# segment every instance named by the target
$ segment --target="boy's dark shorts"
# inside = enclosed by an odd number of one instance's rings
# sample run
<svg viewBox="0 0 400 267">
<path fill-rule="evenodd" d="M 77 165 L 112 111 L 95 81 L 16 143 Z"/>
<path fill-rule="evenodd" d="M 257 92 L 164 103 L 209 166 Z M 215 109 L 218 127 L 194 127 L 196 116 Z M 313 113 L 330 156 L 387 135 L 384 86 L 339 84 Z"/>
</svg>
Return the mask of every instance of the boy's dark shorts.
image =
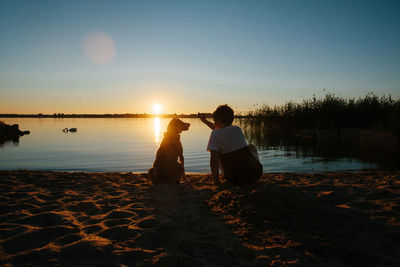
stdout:
<svg viewBox="0 0 400 267">
<path fill-rule="evenodd" d="M 221 163 L 224 170 L 224 178 L 234 185 L 241 185 L 250 184 L 258 181 L 261 176 L 263 172 L 263 167 L 261 164 L 254 156 L 251 152 L 248 146 L 243 148 L 229 153 L 220 154 Z"/>
</svg>

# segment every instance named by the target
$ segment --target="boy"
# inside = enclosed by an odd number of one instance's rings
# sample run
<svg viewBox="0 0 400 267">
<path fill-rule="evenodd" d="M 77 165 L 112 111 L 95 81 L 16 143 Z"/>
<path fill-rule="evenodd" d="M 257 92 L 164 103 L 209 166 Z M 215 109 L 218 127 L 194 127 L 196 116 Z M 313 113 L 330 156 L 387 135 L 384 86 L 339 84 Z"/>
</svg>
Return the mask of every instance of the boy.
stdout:
<svg viewBox="0 0 400 267">
<path fill-rule="evenodd" d="M 213 113 L 214 124 L 206 119 L 204 114 L 199 114 L 200 120 L 213 130 L 211 133 L 208 144 L 207 149 L 210 153 L 210 166 L 214 183 L 219 184 L 219 166 L 222 165 L 223 173 L 224 178 L 233 184 L 238 185 L 248 184 L 257 181 L 260 177 L 263 170 L 262 166 L 258 160 L 257 150 L 254 145 L 247 145 L 247 143 L 240 127 L 232 125 L 234 114 L 233 110 L 227 105 L 220 105 Z"/>
</svg>

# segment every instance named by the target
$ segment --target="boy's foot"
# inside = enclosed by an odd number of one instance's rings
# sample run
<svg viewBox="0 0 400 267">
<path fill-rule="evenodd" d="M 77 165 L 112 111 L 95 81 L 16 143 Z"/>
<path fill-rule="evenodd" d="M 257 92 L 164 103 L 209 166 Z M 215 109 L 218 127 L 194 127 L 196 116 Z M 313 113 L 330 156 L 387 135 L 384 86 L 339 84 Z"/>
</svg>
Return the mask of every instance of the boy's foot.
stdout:
<svg viewBox="0 0 400 267">
<path fill-rule="evenodd" d="M 220 181 L 216 180 L 214 180 L 213 183 L 215 185 L 221 185 Z"/>
</svg>

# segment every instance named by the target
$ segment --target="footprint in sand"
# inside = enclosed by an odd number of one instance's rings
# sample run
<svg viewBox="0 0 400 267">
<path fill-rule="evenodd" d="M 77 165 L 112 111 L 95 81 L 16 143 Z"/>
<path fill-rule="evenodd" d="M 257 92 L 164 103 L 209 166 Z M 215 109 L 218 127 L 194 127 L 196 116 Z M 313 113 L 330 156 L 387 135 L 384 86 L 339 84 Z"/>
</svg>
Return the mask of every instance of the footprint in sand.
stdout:
<svg viewBox="0 0 400 267">
<path fill-rule="evenodd" d="M 140 228 L 141 229 L 150 229 L 154 228 L 157 224 L 157 221 L 154 216 L 149 216 L 142 218 L 136 221 L 135 226 Z"/>
<path fill-rule="evenodd" d="M 108 219 L 119 219 L 128 218 L 137 217 L 137 214 L 132 212 L 122 211 L 116 210 L 118 211 L 113 211 L 108 214 L 105 218 Z"/>
<path fill-rule="evenodd" d="M 110 228 L 103 231 L 97 234 L 99 236 L 112 240 L 116 240 L 120 242 L 131 239 L 137 236 L 138 234 L 137 230 L 129 228 L 128 226 L 117 226 Z"/>
<path fill-rule="evenodd" d="M 29 230 L 2 242 L 1 245 L 5 251 L 9 254 L 14 254 L 21 251 L 33 249 L 42 247 L 56 239 L 69 233 L 80 231 L 71 227 L 63 226 L 58 226 L 56 227 L 49 227 L 31 230 Z"/>
<path fill-rule="evenodd" d="M 105 229 L 102 226 L 98 225 L 92 225 L 90 226 L 85 227 L 84 226 L 83 231 L 88 234 L 92 234 L 97 233 Z"/>
<path fill-rule="evenodd" d="M 119 226 L 124 226 L 128 225 L 132 223 L 132 220 L 128 219 L 111 219 L 103 221 L 103 224 L 108 227 Z"/>
<path fill-rule="evenodd" d="M 54 212 L 49 212 L 45 213 L 28 216 L 10 221 L 10 222 L 25 225 L 40 227 L 54 226 L 61 225 L 66 225 L 71 224 L 71 221 L 63 216 Z"/>
<path fill-rule="evenodd" d="M 74 204 L 67 206 L 67 209 L 72 211 L 75 212 L 84 212 L 85 214 L 92 215 L 98 214 L 100 211 L 98 207 L 94 202 L 89 201 L 86 201 L 75 204 Z"/>
</svg>

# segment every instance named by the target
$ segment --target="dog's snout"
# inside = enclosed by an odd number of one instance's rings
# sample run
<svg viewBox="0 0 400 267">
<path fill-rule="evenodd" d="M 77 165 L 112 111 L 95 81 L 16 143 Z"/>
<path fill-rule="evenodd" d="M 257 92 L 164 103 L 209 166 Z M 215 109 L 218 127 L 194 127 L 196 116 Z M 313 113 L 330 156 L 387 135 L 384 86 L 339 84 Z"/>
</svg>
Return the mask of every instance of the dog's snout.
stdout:
<svg viewBox="0 0 400 267">
<path fill-rule="evenodd" d="M 190 126 L 190 123 L 184 123 L 184 130 L 188 130 Z"/>
</svg>

